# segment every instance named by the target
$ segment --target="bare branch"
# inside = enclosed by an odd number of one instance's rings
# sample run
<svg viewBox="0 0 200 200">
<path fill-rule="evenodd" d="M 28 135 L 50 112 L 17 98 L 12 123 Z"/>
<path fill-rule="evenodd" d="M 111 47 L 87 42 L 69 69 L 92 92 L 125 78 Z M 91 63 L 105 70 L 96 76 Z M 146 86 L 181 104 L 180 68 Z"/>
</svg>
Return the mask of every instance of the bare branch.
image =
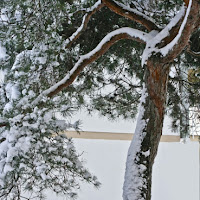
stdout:
<svg viewBox="0 0 200 200">
<path fill-rule="evenodd" d="M 7 123 L 1 123 L 0 121 L 0 128 L 3 127 L 10 125 Z"/>
<path fill-rule="evenodd" d="M 122 39 L 129 39 L 134 40 L 145 43 L 149 38 L 148 34 L 144 32 L 134 29 L 127 27 L 124 28 L 121 28 L 114 31 L 106 35 L 102 40 L 97 46 L 97 47 L 87 54 L 80 56 L 79 60 L 78 61 L 75 65 L 63 79 L 48 89 L 44 91 L 33 101 L 32 106 L 34 106 L 45 96 L 52 97 L 63 89 L 69 86 L 76 78 L 84 68 L 84 67 L 98 59 L 101 55 L 102 55 L 116 42 Z"/>
<path fill-rule="evenodd" d="M 97 1 L 91 8 L 86 9 L 86 13 L 83 18 L 81 26 L 76 30 L 76 32 L 71 35 L 67 40 L 67 48 L 71 46 L 72 43 L 77 39 L 78 39 L 82 32 L 85 30 L 90 19 L 93 14 L 97 12 L 96 11 L 100 10 L 104 5 L 101 0 Z"/>
<path fill-rule="evenodd" d="M 186 47 L 186 52 L 192 55 L 192 56 L 199 57 L 200 57 L 200 52 L 195 52 L 191 50 L 190 45 L 188 45 L 187 49 Z"/>
<path fill-rule="evenodd" d="M 2 127 L 9 126 L 9 125 L 8 121 L 1 118 L 0 119 L 0 129 Z"/>
<path fill-rule="evenodd" d="M 157 30 L 159 31 L 160 29 L 154 22 L 152 19 L 135 9 L 133 9 L 124 5 L 120 3 L 118 3 L 112 0 L 102 0 L 107 7 L 112 11 L 122 16 L 137 22 L 141 24 L 146 27 L 149 31 L 153 30 Z"/>
</svg>

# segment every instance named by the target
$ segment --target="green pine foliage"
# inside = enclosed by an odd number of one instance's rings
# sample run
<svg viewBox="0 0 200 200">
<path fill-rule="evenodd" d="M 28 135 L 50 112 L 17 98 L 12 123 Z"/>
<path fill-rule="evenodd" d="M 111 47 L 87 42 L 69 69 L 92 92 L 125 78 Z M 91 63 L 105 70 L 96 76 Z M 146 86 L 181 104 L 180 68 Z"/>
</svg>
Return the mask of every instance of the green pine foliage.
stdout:
<svg viewBox="0 0 200 200">
<path fill-rule="evenodd" d="M 49 189 L 58 194 L 67 196 L 72 199 L 76 197 L 80 180 L 90 183 L 97 187 L 100 185 L 95 176 L 91 175 L 83 165 L 80 156 L 76 151 L 71 139 L 66 138 L 60 133 L 65 130 L 72 129 L 78 130 L 79 121 L 72 124 L 57 118 L 58 112 L 69 118 L 79 105 L 79 100 L 64 93 L 62 93 L 51 99 L 44 97 L 37 106 L 32 104 L 33 100 L 44 90 L 48 88 L 62 78 L 73 65 L 76 59 L 78 50 L 74 49 L 65 49 L 66 41 L 59 33 L 63 30 L 63 22 L 68 18 L 68 14 L 76 11 L 80 6 L 79 4 L 71 6 L 68 2 L 58 1 L 5 1 L 1 2 L 1 12 L 2 20 L 0 24 L 1 28 L 1 46 L 6 49 L 6 56 L 1 61 L 1 68 L 5 73 L 5 77 L 0 86 L 0 122 L 5 121 L 9 126 L 0 127 L 0 190 L 0 199 L 6 200 L 22 199 L 24 194 L 28 198 L 33 198 L 44 199 L 44 190 Z"/>
<path fill-rule="evenodd" d="M 79 128 L 79 121 L 72 124 L 58 119 L 57 112 L 61 114 L 68 119 L 77 111 L 85 107 L 89 113 L 96 110 L 102 115 L 112 119 L 124 118 L 133 120 L 136 116 L 142 87 L 144 70 L 141 66 L 141 58 L 145 45 L 131 40 L 121 40 L 115 44 L 102 56 L 83 70 L 74 83 L 52 98 L 44 95 L 36 105 L 32 102 L 44 91 L 62 79 L 72 68 L 78 60 L 80 56 L 86 54 L 96 47 L 101 40 L 110 32 L 122 27 L 131 27 L 139 30 L 146 31 L 143 26 L 115 14 L 105 7 L 92 16 L 86 29 L 76 41 L 67 48 L 68 39 L 79 27 L 86 12 L 86 8 L 93 6 L 96 1 L 52 0 L 1 0 L 0 5 L 1 16 L 0 23 L 0 45 L 6 49 L 6 56 L 0 59 L 0 67 L 5 73 L 4 81 L 0 83 L 0 123 L 9 124 L 0 128 L 0 200 L 20 199 L 24 192 L 37 195 L 39 199 L 43 199 L 43 190 L 50 189 L 59 194 L 67 195 L 71 198 L 76 197 L 76 191 L 79 187 L 78 182 L 82 180 L 99 187 L 97 179 L 88 172 L 82 164 L 71 140 L 59 134 L 63 130 Z M 183 96 L 180 92 L 180 83 L 185 89 L 185 96 L 190 106 L 197 106 L 199 102 L 199 71 L 200 58 L 192 55 L 186 50 L 174 61 L 169 78 L 167 112 L 173 120 L 172 126 L 175 131 L 180 125 L 180 118 L 187 113 L 183 108 Z M 155 21 L 160 27 L 164 27 L 180 8 L 182 4 L 181 0 L 151 1 L 155 3 L 150 5 L 145 1 L 128 1 L 124 0 L 119 2 L 124 3 L 155 19 Z M 192 51 L 200 52 L 200 29 L 191 36 L 190 47 Z M 194 76 L 195 82 L 187 76 L 182 76 L 180 72 L 186 72 L 192 69 L 196 70 Z"/>
</svg>

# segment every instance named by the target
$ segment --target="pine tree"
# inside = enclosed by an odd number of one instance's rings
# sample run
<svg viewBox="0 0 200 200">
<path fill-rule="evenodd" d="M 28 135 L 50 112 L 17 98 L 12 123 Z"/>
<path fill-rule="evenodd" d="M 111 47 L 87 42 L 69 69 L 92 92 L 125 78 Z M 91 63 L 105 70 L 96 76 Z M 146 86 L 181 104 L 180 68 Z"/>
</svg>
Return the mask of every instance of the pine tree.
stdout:
<svg viewBox="0 0 200 200">
<path fill-rule="evenodd" d="M 43 189 L 49 188 L 58 193 L 68 194 L 71 198 L 75 196 L 74 189 L 78 188 L 77 181 L 78 177 L 97 186 L 99 182 L 82 165 L 71 141 L 58 133 L 69 128 L 78 128 L 78 122 L 74 124 L 67 123 L 57 118 L 57 112 L 68 118 L 76 111 L 84 107 L 90 112 L 96 110 L 114 120 L 120 116 L 132 119 L 139 113 L 134 139 L 128 153 L 123 196 L 124 200 L 151 200 L 151 184 L 152 168 L 161 136 L 164 116 L 166 112 L 173 118 L 173 130 L 181 125 L 182 137 L 186 137 L 188 133 L 188 123 L 184 123 L 188 116 L 188 108 L 198 104 L 199 90 L 198 72 L 200 47 L 198 42 L 200 37 L 199 24 L 200 6 L 198 0 L 183 1 L 179 0 L 173 1 L 139 1 L 115 1 L 111 0 L 85 1 L 38 0 L 34 1 L 22 0 L 0 2 L 1 10 L 1 46 L 6 49 L 6 55 L 1 61 L 1 66 L 6 74 L 0 89 L 1 98 L 0 103 L 0 142 L 1 171 L 0 182 L 0 199 L 20 199 L 21 192 L 26 191 L 36 193 L 40 199 Z M 194 75 L 188 77 L 187 72 L 191 70 Z M 38 187 L 31 187 L 37 183 Z"/>
<path fill-rule="evenodd" d="M 1 61 L 1 66 L 5 74 L 5 78 L 0 87 L 0 114 L 0 142 L 0 199 L 5 200 L 23 199 L 23 195 L 27 194 L 29 199 L 36 198 L 43 199 L 45 190 L 50 189 L 56 193 L 74 198 L 76 197 L 80 180 L 90 183 L 98 187 L 100 183 L 97 180 L 95 176 L 91 175 L 83 165 L 79 154 L 77 153 L 72 140 L 63 136 L 60 132 L 72 128 L 78 130 L 79 126 L 79 122 L 71 123 L 57 118 L 57 113 L 60 112 L 67 117 L 71 115 L 78 105 L 78 101 L 65 93 L 61 93 L 53 98 L 44 97 L 38 103 L 34 104 L 33 101 L 42 91 L 55 84 L 59 78 L 65 74 L 69 68 L 66 68 L 68 60 L 73 59 L 73 56 L 69 50 L 65 48 L 65 40 L 58 33 L 63 21 L 66 20 L 67 14 L 72 9 L 69 5 L 59 1 L 6 1 L 1 3 L 1 13 L 2 17 L 1 26 L 1 44 L 6 50 L 6 56 Z"/>
</svg>

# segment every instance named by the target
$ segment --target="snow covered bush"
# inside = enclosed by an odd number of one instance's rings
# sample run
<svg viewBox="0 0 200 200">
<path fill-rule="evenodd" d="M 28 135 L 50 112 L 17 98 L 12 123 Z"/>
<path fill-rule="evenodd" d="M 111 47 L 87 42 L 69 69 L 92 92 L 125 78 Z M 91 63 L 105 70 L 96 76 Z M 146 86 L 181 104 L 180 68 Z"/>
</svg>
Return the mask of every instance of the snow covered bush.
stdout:
<svg viewBox="0 0 200 200">
<path fill-rule="evenodd" d="M 55 97 L 51 99 L 44 95 L 36 101 L 34 101 L 40 93 L 52 85 L 57 82 L 58 78 L 62 77 L 70 67 L 66 64 L 69 59 L 73 60 L 76 51 L 65 49 L 67 41 L 61 37 L 58 33 L 64 20 L 68 17 L 69 10 L 74 9 L 67 3 L 60 1 L 1 1 L 0 5 L 1 13 L 0 29 L 1 35 L 0 41 L 1 49 L 0 65 L 4 75 L 1 72 L 0 93 L 0 200 L 22 199 L 24 194 L 31 199 L 37 197 L 42 200 L 45 189 L 50 189 L 59 194 L 74 198 L 79 188 L 80 179 L 96 186 L 100 185 L 95 176 L 91 175 L 83 165 L 80 156 L 76 151 L 71 139 L 65 137 L 60 133 L 65 130 L 72 129 L 78 130 L 78 121 L 73 124 L 55 117 L 58 112 L 68 117 L 76 110 L 77 104 L 76 99 L 68 96 L 64 93 L 60 93 Z"/>
</svg>

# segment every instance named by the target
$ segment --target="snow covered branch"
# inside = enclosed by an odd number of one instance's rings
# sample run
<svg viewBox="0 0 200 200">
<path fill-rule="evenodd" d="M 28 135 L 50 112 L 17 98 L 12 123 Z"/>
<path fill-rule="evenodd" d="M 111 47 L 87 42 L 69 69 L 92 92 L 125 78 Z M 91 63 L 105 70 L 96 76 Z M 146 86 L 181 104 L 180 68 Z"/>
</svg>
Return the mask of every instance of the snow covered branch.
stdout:
<svg viewBox="0 0 200 200">
<path fill-rule="evenodd" d="M 153 53 L 157 53 L 160 52 L 160 49 L 158 49 L 166 46 L 166 42 L 170 43 L 170 42 L 173 38 L 171 37 L 175 37 L 176 33 L 175 29 L 178 30 L 177 28 L 177 24 L 179 24 L 179 23 L 183 17 L 185 12 L 185 8 L 183 6 L 180 11 L 177 14 L 163 30 L 159 32 L 152 31 L 152 34 L 154 34 L 153 38 L 147 42 L 146 47 L 143 53 L 142 60 L 142 65 L 144 65 L 148 59 Z"/>
<path fill-rule="evenodd" d="M 107 7 L 112 11 L 122 16 L 137 22 L 141 24 L 146 27 L 149 31 L 154 30 L 160 30 L 160 28 L 154 23 L 153 19 L 150 18 L 144 14 L 135 9 L 129 8 L 131 7 L 125 6 L 125 5 L 112 0 L 102 0 Z"/>
<path fill-rule="evenodd" d="M 196 52 L 192 51 L 190 47 L 189 47 L 186 49 L 187 53 L 191 54 L 191 55 L 196 57 L 200 57 L 200 52 Z"/>
<path fill-rule="evenodd" d="M 199 10 L 199 6 L 197 0 L 193 0 L 193 4 L 191 0 L 190 0 L 186 12 L 184 5 L 182 8 L 179 12 L 162 31 L 155 35 L 152 39 L 148 41 L 142 57 L 142 65 L 144 65 L 150 56 L 154 53 L 160 53 L 163 57 L 163 61 L 166 62 L 172 61 L 177 55 L 181 53 L 182 49 L 188 44 L 189 38 L 195 27 L 199 16 L 198 12 Z"/>
<path fill-rule="evenodd" d="M 163 59 L 166 60 L 168 62 L 174 59 L 177 55 L 181 53 L 181 52 L 188 43 L 191 35 L 196 27 L 197 22 L 199 21 L 200 13 L 199 14 L 200 6 L 198 0 L 190 0 L 189 2 L 185 16 L 178 32 L 175 38 L 167 45 L 163 48 L 161 49 L 162 53 L 167 51 L 167 56 Z"/>
<path fill-rule="evenodd" d="M 90 8 L 86 9 L 86 13 L 83 18 L 81 26 L 67 39 L 67 47 L 70 47 L 73 42 L 80 36 L 81 32 L 83 32 L 85 30 L 90 19 L 93 14 L 97 12 L 96 11 L 100 10 L 104 5 L 101 0 L 99 0 Z"/>
<path fill-rule="evenodd" d="M 102 55 L 116 42 L 122 39 L 129 39 L 138 41 L 143 43 L 148 41 L 150 36 L 146 33 L 138 30 L 127 27 L 125 27 L 116 30 L 107 34 L 97 46 L 97 47 L 88 53 L 84 55 L 82 55 L 74 66 L 64 78 L 60 81 L 48 89 L 44 91 L 33 101 L 32 106 L 34 106 L 45 96 L 52 97 L 63 89 L 69 86 L 76 78 L 84 68 L 84 67 L 98 59 L 101 55 Z"/>
<path fill-rule="evenodd" d="M 191 10 L 192 2 L 192 0 L 190 0 L 188 7 L 184 16 L 184 18 L 176 35 L 171 42 L 166 45 L 165 47 L 161 48 L 161 52 L 164 56 L 171 50 L 172 50 L 175 45 L 176 43 L 177 45 L 178 41 L 182 35 L 182 33 L 185 28 L 185 26 L 187 22 L 189 14 Z"/>
</svg>

